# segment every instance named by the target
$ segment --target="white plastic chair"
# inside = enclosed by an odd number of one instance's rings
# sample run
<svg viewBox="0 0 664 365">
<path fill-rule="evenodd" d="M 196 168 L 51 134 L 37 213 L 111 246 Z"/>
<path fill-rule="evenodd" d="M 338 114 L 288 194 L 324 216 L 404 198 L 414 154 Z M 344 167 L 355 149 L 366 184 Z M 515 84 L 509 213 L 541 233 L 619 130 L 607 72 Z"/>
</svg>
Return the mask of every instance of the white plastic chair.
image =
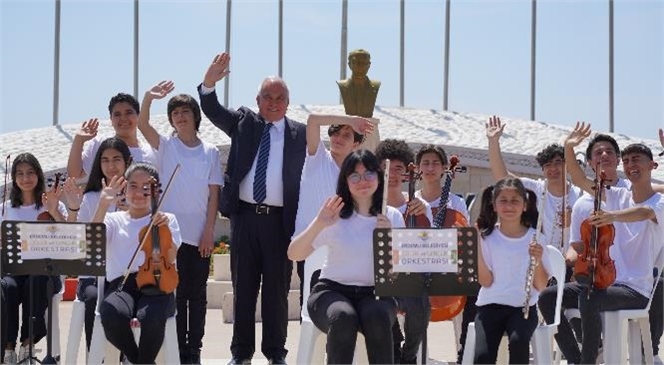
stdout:
<svg viewBox="0 0 664 365">
<path fill-rule="evenodd" d="M 69 330 L 67 347 L 64 360 L 66 364 L 73 364 L 77 362 L 81 339 L 83 335 L 83 331 L 85 326 L 85 303 L 80 301 L 76 295 L 76 298 L 73 302 L 70 325 Z M 97 277 L 97 282 L 104 282 L 104 277 Z"/>
<path fill-rule="evenodd" d="M 322 332 L 314 325 L 309 316 L 307 308 L 307 301 L 310 294 L 310 285 L 312 274 L 317 270 L 321 268 L 327 255 L 327 247 L 324 246 L 315 250 L 305 261 L 304 270 L 303 299 L 303 303 L 301 311 L 301 325 L 296 364 L 324 364 L 326 351 L 326 334 Z M 354 363 L 367 364 L 368 360 L 364 338 L 362 334 L 358 332 L 354 359 Z"/>
<path fill-rule="evenodd" d="M 59 292 L 54 294 L 51 300 L 52 312 L 52 332 L 51 336 L 52 350 L 52 356 L 57 359 L 57 357 L 61 355 L 60 328 L 59 317 L 59 306 L 62 300 L 64 291 L 64 282 L 61 278 L 62 284 L 62 288 Z M 48 324 L 48 309 L 45 314 L 45 320 Z"/>
<path fill-rule="evenodd" d="M 553 364 L 553 349 L 552 351 L 553 336 L 557 331 L 557 327 L 560 321 L 560 314 L 562 303 L 564 285 L 558 285 L 556 299 L 556 312 L 553 324 L 539 326 L 535 331 L 531 339 L 531 345 L 533 350 L 534 364 Z M 550 264 L 552 270 L 552 274 L 556 279 L 558 283 L 564 283 L 566 270 L 564 258 L 558 249 L 552 246 L 547 246 Z M 462 364 L 473 364 L 475 351 L 475 346 L 476 338 L 475 327 L 474 323 L 469 323 L 464 351 L 463 355 Z M 507 363 L 505 359 L 500 359 L 498 363 Z"/>
<path fill-rule="evenodd" d="M 99 311 L 100 306 L 104 298 L 104 290 L 105 282 L 103 276 L 98 279 L 98 297 L 89 355 L 87 364 L 99 365 L 103 364 L 119 364 L 120 356 L 120 351 L 106 339 Z M 179 351 L 179 345 L 177 339 L 177 332 L 175 314 L 167 319 L 166 324 L 164 341 L 157 358 L 157 363 L 176 364 L 180 364 Z M 140 337 L 140 328 L 132 328 L 136 342 Z M 75 359 L 72 363 L 76 363 Z"/>
</svg>

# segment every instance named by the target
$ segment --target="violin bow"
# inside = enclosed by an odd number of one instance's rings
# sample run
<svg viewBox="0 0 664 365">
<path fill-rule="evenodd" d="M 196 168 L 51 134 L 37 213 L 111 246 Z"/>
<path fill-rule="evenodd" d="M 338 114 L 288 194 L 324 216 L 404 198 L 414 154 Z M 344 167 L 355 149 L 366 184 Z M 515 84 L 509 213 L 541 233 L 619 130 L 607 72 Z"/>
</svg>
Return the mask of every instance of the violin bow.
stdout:
<svg viewBox="0 0 664 365">
<path fill-rule="evenodd" d="M 131 268 L 134 263 L 138 253 L 142 248 L 147 240 L 149 233 L 153 227 L 155 222 L 155 214 L 151 218 L 145 234 L 140 243 L 136 249 L 127 267 L 123 276 L 123 279 L 117 290 L 118 292 L 122 290 L 127 280 L 130 273 Z M 156 211 L 158 212 L 160 210 L 166 195 L 176 174 L 178 173 L 180 168 L 180 164 L 177 164 L 172 174 L 171 175 L 158 203 Z M 147 260 L 147 256 L 145 259 Z"/>
<path fill-rule="evenodd" d="M 384 181 L 383 197 L 381 210 L 381 214 L 385 216 L 387 209 L 388 187 L 389 172 L 390 166 L 390 160 L 386 158 L 385 162 Z"/>
<path fill-rule="evenodd" d="M 2 216 L 3 220 L 7 217 L 5 217 L 7 209 L 6 208 L 7 194 L 8 176 L 11 172 L 10 171 L 10 154 L 8 154 L 6 158 L 5 169 L 5 173 L 3 193 L 2 210 Z"/>
</svg>

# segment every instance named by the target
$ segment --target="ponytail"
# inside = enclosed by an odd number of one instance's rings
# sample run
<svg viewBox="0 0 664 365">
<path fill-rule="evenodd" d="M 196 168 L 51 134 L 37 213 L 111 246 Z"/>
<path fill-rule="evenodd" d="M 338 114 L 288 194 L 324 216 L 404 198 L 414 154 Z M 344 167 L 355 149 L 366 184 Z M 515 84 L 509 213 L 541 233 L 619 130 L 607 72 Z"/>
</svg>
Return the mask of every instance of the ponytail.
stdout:
<svg viewBox="0 0 664 365">
<path fill-rule="evenodd" d="M 494 207 L 493 203 L 494 199 L 494 186 L 492 185 L 484 189 L 482 194 L 481 201 L 481 206 L 480 213 L 476 221 L 476 225 L 479 230 L 483 238 L 491 234 L 497 222 L 497 216 Z"/>
</svg>

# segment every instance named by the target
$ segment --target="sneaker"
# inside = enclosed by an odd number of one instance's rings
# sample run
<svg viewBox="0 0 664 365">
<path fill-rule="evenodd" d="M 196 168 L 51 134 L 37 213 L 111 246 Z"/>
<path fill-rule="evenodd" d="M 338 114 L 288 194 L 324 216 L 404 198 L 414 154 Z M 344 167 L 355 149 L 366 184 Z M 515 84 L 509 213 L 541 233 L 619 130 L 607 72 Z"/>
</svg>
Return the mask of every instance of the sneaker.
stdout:
<svg viewBox="0 0 664 365">
<path fill-rule="evenodd" d="M 18 359 L 17 356 L 16 352 L 13 350 L 5 350 L 5 352 L 2 364 L 12 365 L 17 364 Z"/>
</svg>

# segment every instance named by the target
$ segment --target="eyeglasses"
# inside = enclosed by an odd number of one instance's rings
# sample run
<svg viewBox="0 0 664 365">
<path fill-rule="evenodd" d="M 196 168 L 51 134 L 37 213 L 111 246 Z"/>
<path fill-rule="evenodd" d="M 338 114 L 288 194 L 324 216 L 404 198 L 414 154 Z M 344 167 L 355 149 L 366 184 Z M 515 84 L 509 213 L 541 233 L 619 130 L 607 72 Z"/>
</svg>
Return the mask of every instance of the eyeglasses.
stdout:
<svg viewBox="0 0 664 365">
<path fill-rule="evenodd" d="M 348 177 L 348 181 L 352 184 L 358 184 L 363 179 L 368 182 L 372 182 L 376 180 L 378 176 L 376 172 L 374 171 L 365 171 L 364 174 L 360 174 L 355 172 L 349 175 Z"/>
</svg>

